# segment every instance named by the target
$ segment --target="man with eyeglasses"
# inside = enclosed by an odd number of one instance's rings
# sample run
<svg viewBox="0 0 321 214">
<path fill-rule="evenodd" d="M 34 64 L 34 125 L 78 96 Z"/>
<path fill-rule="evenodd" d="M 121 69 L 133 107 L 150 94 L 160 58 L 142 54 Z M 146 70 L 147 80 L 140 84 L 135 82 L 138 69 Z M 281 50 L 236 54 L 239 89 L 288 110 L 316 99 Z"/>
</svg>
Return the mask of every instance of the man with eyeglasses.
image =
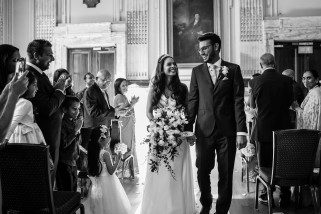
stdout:
<svg viewBox="0 0 321 214">
<path fill-rule="evenodd" d="M 219 177 L 218 186 L 218 197 L 216 203 L 216 214 L 227 214 L 231 203 L 232 195 L 233 170 L 235 158 L 236 148 L 240 149 L 245 147 L 247 142 L 246 136 L 247 132 L 246 122 L 246 118 L 244 110 L 244 84 L 239 65 L 224 61 L 220 57 L 221 41 L 220 37 L 213 33 L 205 33 L 198 38 L 199 44 L 199 53 L 205 63 L 193 68 L 191 78 L 188 108 L 189 116 L 188 120 L 189 122 L 187 129 L 191 130 L 196 117 L 195 134 L 197 138 L 196 145 L 196 165 L 198 169 L 197 174 L 198 181 L 201 194 L 200 201 L 203 207 L 200 214 L 206 214 L 210 213 L 213 200 L 211 190 L 210 174 L 215 165 L 215 152 L 217 157 Z"/>
<path fill-rule="evenodd" d="M 91 86 L 85 91 L 83 100 L 84 102 L 84 128 L 92 128 L 101 125 L 105 125 L 110 126 L 110 120 L 114 117 L 114 113 L 115 113 L 114 109 L 110 104 L 109 99 L 109 95 L 107 94 L 107 90 L 111 82 L 111 76 L 108 70 L 101 70 L 97 72 L 96 79 L 95 83 Z"/>
</svg>

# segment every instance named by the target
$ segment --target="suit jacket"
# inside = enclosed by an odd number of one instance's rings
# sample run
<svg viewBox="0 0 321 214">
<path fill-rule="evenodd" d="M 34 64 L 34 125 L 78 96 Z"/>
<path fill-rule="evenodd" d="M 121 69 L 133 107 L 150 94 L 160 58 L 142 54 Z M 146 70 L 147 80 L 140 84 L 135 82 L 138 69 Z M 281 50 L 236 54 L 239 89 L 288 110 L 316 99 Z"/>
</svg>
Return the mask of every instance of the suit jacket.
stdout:
<svg viewBox="0 0 321 214">
<path fill-rule="evenodd" d="M 107 103 L 103 94 L 103 93 L 97 84 L 96 83 L 91 86 L 85 91 L 83 101 L 84 99 L 84 128 L 93 128 L 100 125 L 105 125 L 109 126 L 110 125 L 110 121 L 113 117 L 114 119 L 114 114 L 115 110 L 112 106 L 108 107 Z"/>
<path fill-rule="evenodd" d="M 54 165 L 56 166 L 59 155 L 60 135 L 61 130 L 62 114 L 60 107 L 64 100 L 65 96 L 61 91 L 55 90 L 50 81 L 48 77 L 45 73 L 41 74 L 36 70 L 32 67 L 28 66 L 27 69 L 35 75 L 37 79 L 38 90 L 34 98 L 31 99 L 34 109 L 36 122 L 39 126 L 43 134 L 47 144 L 50 146 L 50 153 L 56 164 Z"/>
<path fill-rule="evenodd" d="M 267 69 L 259 76 L 253 79 L 250 83 L 252 90 L 253 99 L 256 104 L 258 110 L 257 121 L 256 126 L 257 124 L 256 134 L 254 135 L 257 141 L 262 142 L 266 142 L 271 143 L 273 140 L 272 131 L 287 129 L 291 128 L 290 119 L 290 112 L 289 108 L 293 101 L 293 95 L 292 78 L 280 74 L 274 69 Z"/>
<path fill-rule="evenodd" d="M 221 65 L 229 68 L 226 78 L 222 73 L 220 73 L 214 86 L 206 63 L 204 63 L 192 69 L 192 75 L 190 85 L 190 89 L 188 107 L 188 128 L 190 131 L 196 117 L 197 117 L 195 128 L 196 137 L 208 137 L 212 135 L 221 135 L 227 137 L 235 137 L 237 132 L 247 132 L 246 122 L 246 118 L 244 110 L 244 84 L 240 68 L 239 66 L 222 60 Z"/>
</svg>

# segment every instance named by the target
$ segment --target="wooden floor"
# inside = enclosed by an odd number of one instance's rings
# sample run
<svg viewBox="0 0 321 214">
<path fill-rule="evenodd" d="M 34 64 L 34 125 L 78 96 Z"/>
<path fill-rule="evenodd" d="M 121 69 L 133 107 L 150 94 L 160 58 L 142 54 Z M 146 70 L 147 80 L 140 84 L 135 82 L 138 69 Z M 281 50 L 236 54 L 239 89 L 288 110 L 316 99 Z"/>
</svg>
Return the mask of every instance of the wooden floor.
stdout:
<svg viewBox="0 0 321 214">
<path fill-rule="evenodd" d="M 246 192 L 246 182 L 241 183 L 241 162 L 239 156 L 239 152 L 236 155 L 234 175 L 233 184 L 233 198 L 232 203 L 230 209 L 230 214 L 249 214 L 268 213 L 267 206 L 265 205 L 259 204 L 259 209 L 257 212 L 254 208 L 255 187 L 254 183 L 250 183 L 250 192 L 248 195 Z M 140 203 L 142 198 L 142 194 L 144 186 L 144 177 L 146 165 L 145 166 L 144 161 L 141 165 L 140 174 L 137 174 L 137 178 L 134 180 L 125 179 L 121 179 L 124 188 L 130 200 L 132 207 L 132 213 L 134 214 L 137 208 Z M 274 213 L 297 214 L 308 214 L 313 213 L 313 207 L 302 209 L 295 209 L 293 204 L 289 209 L 283 210 L 277 207 L 273 211 Z M 212 208 L 211 213 L 215 213 L 215 200 L 217 197 L 217 176 L 218 178 L 217 168 L 215 167 L 211 175 L 212 188 L 212 192 L 214 199 Z M 195 174 L 196 172 L 196 167 L 193 167 L 194 177 L 194 185 L 197 211 L 199 212 L 201 208 L 199 203 L 199 199 L 200 195 L 196 178 Z M 192 160 L 195 164 L 195 148 L 191 147 Z M 88 206 L 87 201 L 85 198 L 84 203 L 87 212 L 88 214 Z M 274 194 L 275 202 L 277 205 L 278 192 Z"/>
<path fill-rule="evenodd" d="M 133 92 L 127 96 L 130 97 L 134 95 L 141 97 L 135 107 L 136 119 L 136 148 L 138 157 L 139 169 L 139 173 L 134 181 L 126 179 L 121 180 L 124 188 L 130 200 L 132 207 L 132 213 L 135 213 L 136 210 L 141 201 L 143 192 L 146 167 L 146 163 L 147 145 L 141 144 L 141 143 L 146 135 L 146 126 L 148 125 L 148 121 L 146 117 L 145 112 L 148 88 L 142 88 L 132 85 L 132 88 L 129 88 L 129 92 Z M 230 209 L 230 214 L 249 214 L 268 213 L 267 206 L 259 204 L 259 209 L 257 212 L 254 208 L 255 187 L 254 183 L 250 183 L 250 193 L 246 194 L 246 183 L 241 183 L 241 161 L 239 152 L 237 152 L 235 161 L 233 185 L 233 198 Z M 195 145 L 191 149 L 191 153 L 193 166 L 195 195 L 197 211 L 199 212 L 201 208 L 199 201 L 200 195 L 196 178 L 195 155 Z M 313 213 L 313 207 L 310 208 L 295 210 L 294 206 L 286 210 L 282 210 L 278 208 L 274 208 L 274 213 L 297 214 L 308 214 Z M 212 208 L 211 213 L 215 213 L 215 200 L 217 197 L 217 176 L 218 178 L 217 168 L 215 167 L 211 174 L 212 190 L 214 201 Z M 88 203 L 86 199 L 84 199 L 84 204 L 87 212 L 88 210 Z M 278 194 L 276 193 L 274 198 L 277 200 Z"/>
</svg>

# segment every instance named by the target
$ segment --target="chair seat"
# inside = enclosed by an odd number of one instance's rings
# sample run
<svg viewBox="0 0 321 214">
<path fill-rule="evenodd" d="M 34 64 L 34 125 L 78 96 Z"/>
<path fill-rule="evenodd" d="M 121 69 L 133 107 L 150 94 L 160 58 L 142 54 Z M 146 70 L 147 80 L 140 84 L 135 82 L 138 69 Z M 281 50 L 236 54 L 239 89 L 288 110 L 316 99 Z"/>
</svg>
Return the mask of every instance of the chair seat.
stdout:
<svg viewBox="0 0 321 214">
<path fill-rule="evenodd" d="M 54 204 L 56 208 L 56 214 L 61 213 L 61 214 L 70 212 L 74 210 L 75 212 L 80 205 L 81 198 L 81 194 L 78 192 L 54 191 L 53 192 Z"/>
<path fill-rule="evenodd" d="M 259 170 L 259 176 L 267 183 L 268 183 L 272 180 L 271 179 L 272 168 L 266 167 L 260 167 Z"/>
</svg>

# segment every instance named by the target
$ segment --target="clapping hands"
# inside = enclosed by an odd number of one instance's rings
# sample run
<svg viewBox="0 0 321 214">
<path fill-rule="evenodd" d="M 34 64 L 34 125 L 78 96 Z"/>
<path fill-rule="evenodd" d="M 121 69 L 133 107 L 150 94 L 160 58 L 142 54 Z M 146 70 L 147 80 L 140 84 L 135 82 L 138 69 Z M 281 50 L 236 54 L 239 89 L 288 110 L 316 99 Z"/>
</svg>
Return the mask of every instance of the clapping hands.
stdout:
<svg viewBox="0 0 321 214">
<path fill-rule="evenodd" d="M 27 89 L 29 81 L 27 77 L 26 77 L 29 71 L 24 71 L 26 72 L 22 73 L 20 77 L 18 72 L 16 72 L 12 80 L 10 81 L 9 86 L 9 91 L 17 95 L 18 96 L 22 96 L 20 95 L 24 94 Z"/>
<path fill-rule="evenodd" d="M 62 75 L 61 75 L 54 86 L 55 89 L 59 89 L 63 91 L 64 91 L 66 87 L 66 82 L 67 78 L 64 74 Z"/>
<path fill-rule="evenodd" d="M 132 108 L 138 101 L 139 99 L 138 95 L 136 98 L 135 94 L 132 98 L 131 96 L 131 99 L 130 104 Z"/>
</svg>

